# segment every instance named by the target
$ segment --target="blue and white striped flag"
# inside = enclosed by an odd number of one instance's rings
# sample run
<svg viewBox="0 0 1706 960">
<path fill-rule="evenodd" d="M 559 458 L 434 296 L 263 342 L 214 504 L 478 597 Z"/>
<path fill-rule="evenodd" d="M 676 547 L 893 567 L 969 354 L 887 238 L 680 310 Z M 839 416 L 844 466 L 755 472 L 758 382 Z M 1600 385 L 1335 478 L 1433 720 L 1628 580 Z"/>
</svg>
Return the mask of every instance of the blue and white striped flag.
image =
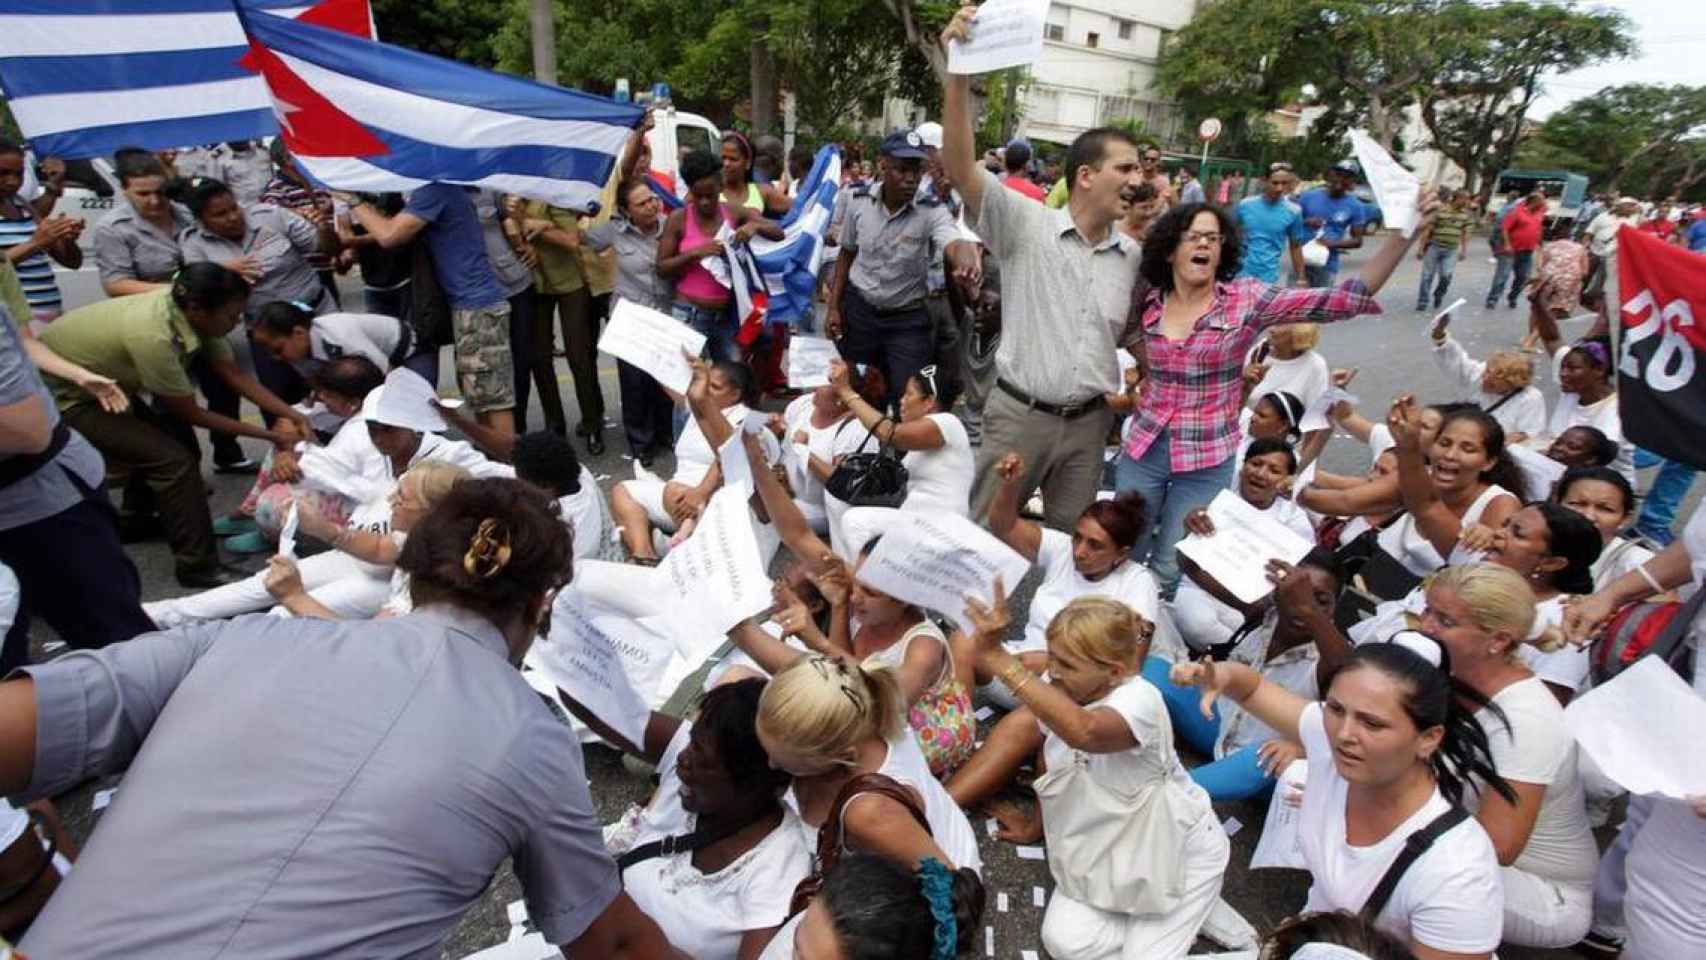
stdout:
<svg viewBox="0 0 1706 960">
<path fill-rule="evenodd" d="M 232 0 L 0 0 L 0 90 L 37 155 L 71 158 L 107 155 L 123 145 L 159 149 L 272 136 L 279 130 L 265 84 L 237 63 L 249 49 Z M 242 0 L 246 8 L 295 18 L 314 6 L 312 0 Z M 366 0 L 337 0 L 332 6 L 371 36 L 371 20 Z"/>
<path fill-rule="evenodd" d="M 780 242 L 757 237 L 745 245 L 733 242 L 733 232 L 726 227 L 718 235 L 726 242 L 723 262 L 705 261 L 715 277 L 731 289 L 741 322 L 755 322 L 755 313 L 762 314 L 762 323 L 793 323 L 812 314 L 824 242 L 840 186 L 841 156 L 837 147 L 828 144 L 817 153 L 811 171 L 799 184 L 792 207 L 781 222 L 786 235 Z"/>
<path fill-rule="evenodd" d="M 241 17 L 282 129 L 280 134 L 304 172 L 328 187 L 356 191 L 408 191 L 434 181 L 486 187 L 574 209 L 593 209 L 628 139 L 644 113 L 640 107 L 474 67 L 287 18 L 245 11 Z"/>
</svg>

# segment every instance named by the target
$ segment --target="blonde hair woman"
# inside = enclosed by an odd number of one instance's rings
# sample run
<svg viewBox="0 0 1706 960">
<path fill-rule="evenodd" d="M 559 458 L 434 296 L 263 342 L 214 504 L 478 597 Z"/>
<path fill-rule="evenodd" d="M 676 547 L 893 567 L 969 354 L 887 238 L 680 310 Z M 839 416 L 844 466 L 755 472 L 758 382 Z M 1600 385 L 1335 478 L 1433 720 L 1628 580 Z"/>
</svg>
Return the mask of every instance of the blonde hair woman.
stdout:
<svg viewBox="0 0 1706 960">
<path fill-rule="evenodd" d="M 1490 753 L 1499 774 L 1515 792 L 1515 803 L 1488 789 L 1464 798 L 1492 841 L 1499 860 L 1505 896 L 1503 935 L 1505 942 L 1531 947 L 1566 948 L 1588 933 L 1592 910 L 1592 881 L 1599 857 L 1587 816 L 1575 742 L 1566 729 L 1560 702 L 1518 655 L 1536 623 L 1536 600 L 1527 578 L 1505 565 L 1485 563 L 1446 568 L 1428 583 L 1420 628 L 1445 647 L 1452 678 L 1488 701 L 1475 715 L 1488 736 Z M 1554 630 L 1539 635 L 1554 638 Z"/>
<path fill-rule="evenodd" d="M 966 817 L 931 774 L 920 747 L 905 724 L 902 692 L 890 668 L 869 668 L 848 659 L 813 654 L 801 657 L 769 680 L 760 699 L 756 727 L 758 739 L 774 765 L 795 777 L 783 800 L 811 833 L 807 841 L 815 850 L 818 833 L 826 824 L 839 827 L 842 850 L 874 853 L 913 871 L 931 857 L 949 868 L 982 869 L 976 838 Z M 928 829 L 920 825 L 904 803 L 883 793 L 855 793 L 837 810 L 836 802 L 849 782 L 860 774 L 879 774 L 897 783 L 923 813 Z M 793 956 L 794 929 L 803 915 L 796 915 L 774 938 L 763 956 L 768 960 Z M 731 637 L 743 645 L 762 632 L 750 619 L 731 630 Z"/>
<path fill-rule="evenodd" d="M 1046 772 L 1035 782 L 1055 887 L 1040 930 L 1043 944 L 1057 960 L 1102 960 L 1185 957 L 1218 897 L 1229 857 L 1229 844 L 1204 790 L 1193 782 L 1174 750 L 1172 725 L 1160 692 L 1139 676 L 1154 626 L 1120 601 L 1091 595 L 1071 601 L 1047 627 L 1048 681 L 1039 680 L 1002 642 L 1009 623 L 1005 592 L 998 582 L 991 606 L 968 596 L 967 609 L 975 624 L 979 667 L 998 677 L 1033 715 Z"/>
<path fill-rule="evenodd" d="M 1430 332 L 1435 362 L 1461 392 L 1459 396 L 1474 403 L 1493 416 L 1505 431 L 1507 443 L 1513 444 L 1546 434 L 1547 407 L 1543 395 L 1533 384 L 1534 374 L 1532 360 L 1520 351 L 1498 351 L 1490 354 L 1484 362 L 1471 358 L 1461 344 L 1451 338 L 1446 328 L 1448 317 L 1435 325 Z"/>
</svg>

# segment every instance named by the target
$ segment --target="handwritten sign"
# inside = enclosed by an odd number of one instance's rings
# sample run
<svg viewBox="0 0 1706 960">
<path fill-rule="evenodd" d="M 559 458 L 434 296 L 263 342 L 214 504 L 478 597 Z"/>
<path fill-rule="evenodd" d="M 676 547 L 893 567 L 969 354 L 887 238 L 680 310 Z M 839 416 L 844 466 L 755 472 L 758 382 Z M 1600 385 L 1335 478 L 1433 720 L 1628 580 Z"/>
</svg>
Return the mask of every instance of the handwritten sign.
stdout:
<svg viewBox="0 0 1706 960">
<path fill-rule="evenodd" d="M 900 511 L 886 511 L 888 519 L 881 538 L 857 572 L 859 581 L 900 600 L 949 615 L 968 634 L 974 627 L 965 611 L 964 597 L 971 595 L 988 602 L 993 596 L 993 584 L 999 575 L 1010 595 L 1031 565 L 1022 556 L 968 519 L 955 514 Z M 872 508 L 848 510 L 846 520 L 854 521 L 853 513 Z"/>
<path fill-rule="evenodd" d="M 1565 726 L 1607 777 L 1637 795 L 1656 795 L 1679 799 L 1706 793 L 1706 752 L 1699 750 L 1699 731 L 1706 728 L 1706 700 L 1699 697 L 1664 661 L 1645 656 L 1608 683 L 1575 698 L 1565 710 Z"/>
<path fill-rule="evenodd" d="M 1044 24 L 1049 5 L 1048 0 L 989 0 L 979 7 L 967 41 L 950 41 L 948 51 L 948 72 L 957 75 L 973 75 L 1036 62 L 1041 57 L 1044 34 Z"/>
<path fill-rule="evenodd" d="M 1419 178 L 1404 167 L 1383 148 L 1360 130 L 1352 130 L 1350 135 L 1356 155 L 1382 213 L 1385 226 L 1400 230 L 1405 238 L 1412 236 L 1417 224 L 1417 204 L 1421 182 Z"/>
<path fill-rule="evenodd" d="M 535 669 L 633 744 L 642 746 L 650 711 L 647 700 L 636 687 L 633 672 L 639 672 L 655 686 L 656 676 L 667 663 L 667 650 L 659 650 L 645 643 L 643 639 L 607 631 L 606 625 L 620 629 L 629 623 L 619 618 L 593 619 L 580 592 L 568 588 L 560 591 L 552 607 L 549 636 L 535 643 Z"/>
<path fill-rule="evenodd" d="M 1206 509 L 1216 531 L 1212 536 L 1191 535 L 1178 543 L 1178 550 L 1245 603 L 1253 603 L 1268 595 L 1274 586 L 1266 578 L 1265 565 L 1271 559 L 1280 559 L 1295 565 L 1310 551 L 1312 544 L 1284 524 L 1256 509 L 1230 490 L 1222 490 Z"/>
<path fill-rule="evenodd" d="M 753 490 L 750 483 L 725 478 L 725 485 L 715 493 L 700 516 L 692 535 L 669 552 L 658 567 L 669 592 L 668 605 L 675 628 L 672 632 L 677 648 L 684 658 L 695 666 L 720 645 L 727 631 L 741 621 L 769 609 L 772 603 L 771 584 L 759 547 L 748 502 Z"/>
<path fill-rule="evenodd" d="M 1250 863 L 1250 869 L 1275 868 L 1308 869 L 1300 844 L 1299 826 L 1301 811 L 1300 799 L 1307 777 L 1307 761 L 1299 759 L 1292 761 L 1283 772 L 1269 805 L 1265 823 Z"/>
<path fill-rule="evenodd" d="M 626 300 L 618 299 L 598 344 L 599 350 L 617 357 L 650 374 L 664 386 L 679 394 L 685 393 L 691 381 L 691 369 L 682 351 L 697 357 L 704 348 L 706 337 L 664 313 Z"/>
<path fill-rule="evenodd" d="M 796 389 L 810 389 L 827 385 L 829 381 L 829 366 L 831 361 L 840 358 L 833 341 L 820 338 L 796 336 L 790 339 L 788 347 L 788 374 L 789 386 Z"/>
</svg>

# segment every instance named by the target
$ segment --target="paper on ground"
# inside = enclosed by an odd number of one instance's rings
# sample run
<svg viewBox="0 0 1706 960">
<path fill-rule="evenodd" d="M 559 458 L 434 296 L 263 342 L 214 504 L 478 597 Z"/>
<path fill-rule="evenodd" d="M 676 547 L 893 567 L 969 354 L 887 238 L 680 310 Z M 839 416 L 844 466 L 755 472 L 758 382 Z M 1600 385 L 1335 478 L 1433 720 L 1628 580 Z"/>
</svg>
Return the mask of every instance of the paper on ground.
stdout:
<svg viewBox="0 0 1706 960">
<path fill-rule="evenodd" d="M 1040 908 L 1045 906 L 1046 900 L 1046 891 L 1040 886 L 1033 886 L 1033 905 Z"/>
<path fill-rule="evenodd" d="M 970 594 L 989 604 L 998 575 L 1010 596 L 1030 567 L 1030 562 L 985 530 L 958 514 L 903 511 L 891 513 L 889 525 L 859 571 L 859 581 L 892 597 L 949 615 L 968 635 L 973 627 L 965 612 L 964 598 Z"/>
<path fill-rule="evenodd" d="M 1005 890 L 997 893 L 997 912 L 1005 913 L 1009 911 L 1009 898 Z"/>
<path fill-rule="evenodd" d="M 636 657 L 664 666 L 667 650 L 647 649 L 634 642 L 635 636 L 614 636 L 593 619 L 580 592 L 571 589 L 560 591 L 553 605 L 549 634 L 534 644 L 541 661 L 537 669 L 589 711 L 634 745 L 643 745 L 650 709 L 647 701 L 636 688 L 630 676 L 628 661 Z M 631 626 L 627 621 L 611 617 L 605 624 Z"/>
<path fill-rule="evenodd" d="M 1047 860 L 1045 848 L 1040 846 L 1032 846 L 1026 845 L 1015 847 L 1016 852 L 1020 859 L 1035 860 Z"/>
<path fill-rule="evenodd" d="M 1658 795 L 1679 799 L 1706 793 L 1706 752 L 1699 748 L 1700 731 L 1706 730 L 1706 703 L 1669 666 L 1652 656 L 1643 657 L 1610 682 L 1574 699 L 1565 711 L 1566 726 L 1607 777 L 1637 795 Z"/>
<path fill-rule="evenodd" d="M 947 72 L 960 75 L 976 74 L 1035 63 L 1041 57 L 1045 19 L 1050 0 L 989 0 L 979 7 L 967 41 L 949 41 Z"/>
<path fill-rule="evenodd" d="M 528 918 L 527 908 L 524 900 L 516 900 L 507 904 L 506 910 L 509 921 L 512 925 L 520 925 L 525 923 Z"/>
<path fill-rule="evenodd" d="M 693 629 L 674 631 L 674 639 L 683 657 L 696 665 L 721 644 L 727 631 L 741 621 L 771 607 L 771 583 L 759 547 L 748 502 L 752 492 L 751 483 L 725 478 L 725 485 L 714 494 L 699 518 L 693 534 L 669 552 L 656 569 L 661 573 L 660 587 L 667 592 L 667 606 L 672 620 Z"/>
<path fill-rule="evenodd" d="M 279 536 L 277 554 L 292 560 L 296 560 L 296 540 L 299 527 L 299 506 L 293 500 L 282 525 Z"/>
<path fill-rule="evenodd" d="M 1416 224 L 1417 202 L 1421 182 L 1419 178 L 1401 165 L 1386 150 L 1360 130 L 1352 130 L 1350 134 L 1352 144 L 1365 176 L 1381 210 L 1384 225 L 1401 231 L 1406 239 L 1413 234 Z"/>
<path fill-rule="evenodd" d="M 788 376 L 789 386 L 798 389 L 810 389 L 827 385 L 829 381 L 829 364 L 840 356 L 832 340 L 814 337 L 796 336 L 790 339 L 788 346 Z"/>
<path fill-rule="evenodd" d="M 1271 868 L 1307 869 L 1302 852 L 1299 835 L 1300 806 L 1286 801 L 1283 794 L 1304 783 L 1307 775 L 1307 762 L 1301 758 L 1292 761 L 1279 778 L 1280 782 L 1269 804 L 1264 825 L 1250 863 L 1250 869 Z"/>
<path fill-rule="evenodd" d="M 542 960 L 554 956 L 561 956 L 558 948 L 548 943 L 542 933 L 535 932 L 464 956 L 463 960 Z"/>
<path fill-rule="evenodd" d="M 664 313 L 623 299 L 618 299 L 598 343 L 599 350 L 617 357 L 650 374 L 663 385 L 679 394 L 685 393 L 691 381 L 691 368 L 682 350 L 695 357 L 701 355 L 707 337 Z"/>
<path fill-rule="evenodd" d="M 1222 490 L 1206 508 L 1216 532 L 1208 538 L 1192 534 L 1179 542 L 1177 549 L 1245 603 L 1253 603 L 1269 594 L 1273 587 L 1265 573 L 1266 561 L 1277 558 L 1295 565 L 1314 546 L 1289 528 L 1259 511 L 1230 490 Z"/>
<path fill-rule="evenodd" d="M 98 811 L 107 807 L 110 803 L 112 798 L 116 792 L 116 788 L 108 788 L 96 792 L 93 797 L 91 804 L 91 811 Z"/>
<path fill-rule="evenodd" d="M 1243 825 L 1241 821 L 1234 817 L 1228 817 L 1223 823 L 1223 829 L 1225 833 L 1229 838 L 1234 836 L 1242 829 Z"/>
</svg>

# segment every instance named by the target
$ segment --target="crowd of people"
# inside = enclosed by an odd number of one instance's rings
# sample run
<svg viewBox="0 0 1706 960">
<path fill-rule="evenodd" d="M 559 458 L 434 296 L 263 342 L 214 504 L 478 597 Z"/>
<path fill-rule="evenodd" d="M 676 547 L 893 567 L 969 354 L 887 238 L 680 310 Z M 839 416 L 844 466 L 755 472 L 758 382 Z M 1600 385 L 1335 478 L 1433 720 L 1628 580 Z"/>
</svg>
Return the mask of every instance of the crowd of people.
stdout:
<svg viewBox="0 0 1706 960">
<path fill-rule="evenodd" d="M 1565 728 L 1564 707 L 1616 675 L 1614 642 L 1651 616 L 1665 662 L 1705 697 L 1706 514 L 1673 531 L 1693 468 L 1652 457 L 1624 435 L 1607 324 L 1607 261 L 1625 224 L 1701 250 L 1706 222 L 1624 198 L 1566 221 L 1536 193 L 1484 219 L 1464 191 L 1419 194 L 1414 235 L 1376 229 L 1344 164 L 1307 192 L 1284 161 L 1248 182 L 1164 173 L 1160 150 L 1115 127 L 1089 130 L 1046 170 L 1022 141 L 979 157 L 968 77 L 946 77 L 941 121 L 886 136 L 873 170 L 851 162 L 826 239 L 820 314 L 797 325 L 836 342 L 825 386 L 787 390 L 788 329 L 743 326 L 717 267 L 728 246 L 778 238 L 808 157 L 736 133 L 655 170 L 641 123 L 593 211 L 441 183 L 382 197 L 319 190 L 279 141 L 114 157 L 123 198 L 80 247 L 81 222 L 55 213 L 64 164 L 44 160 L 40 197 L 23 196 L 24 149 L 0 142 L 0 670 L 0 934 L 31 955 L 431 956 L 506 860 L 521 883 L 530 924 L 568 957 L 921 958 L 979 956 L 990 898 L 972 815 L 991 816 L 1003 841 L 1044 845 L 1052 888 L 1037 936 L 1054 960 L 1184 958 L 1202 939 L 1235 956 L 1472 959 L 1513 944 L 1655 960 L 1706 954 L 1706 797 L 1625 796 Z M 1528 305 L 1527 338 L 1479 359 L 1438 318 L 1425 334 L 1450 390 L 1361 413 L 1321 351 L 1320 326 L 1381 314 L 1378 295 L 1408 256 L 1422 261 L 1416 309 L 1438 310 L 1484 226 L 1498 265 L 1484 304 Z M 1036 571 L 1027 607 L 1000 578 L 957 610 L 928 609 L 883 591 L 872 556 L 914 519 L 966 518 Z M 621 362 L 618 408 L 635 475 L 604 491 L 582 457 L 605 453 L 597 336 L 617 297 L 669 315 L 707 338 L 683 393 Z M 771 608 L 714 634 L 669 604 L 672 551 L 690 549 L 730 490 L 773 583 Z M 1303 914 L 1259 931 L 1223 895 L 1234 852 L 1213 804 L 1248 801 L 1289 809 L 1309 887 Z M 669 667 L 634 688 L 651 710 L 634 729 L 550 681 L 534 648 L 585 621 L 652 641 Z M 1295 563 L 1268 560 L 1257 600 L 1187 547 L 1243 519 L 1279 526 L 1310 548 Z M 581 751 L 596 740 L 656 776 L 650 800 L 603 825 Z M 51 800 L 92 777 L 124 772 L 123 789 L 79 853 Z M 167 541 L 184 595 L 147 597 L 126 542 Z M 66 311 L 49 260 L 75 270 L 89 247 L 108 299 Z M 239 509 L 211 514 L 198 430 L 218 472 L 254 477 Z M 1366 473 L 1330 473 L 1321 454 L 1340 433 L 1366 449 Z M 31 663 L 30 622 L 39 616 L 72 651 Z M 565 355 L 580 419 L 571 432 L 554 362 Z M 345 309 L 339 275 L 360 271 L 361 312 Z M 438 391 L 446 346 L 459 400 Z M 1556 402 L 1536 387 L 1536 359 L 1550 367 Z M 1638 498 L 1636 469 L 1656 465 L 1659 478 Z M 943 38 L 977 29 L 967 7 Z M 1592 832 L 1623 818 L 1603 853 Z M 534 393 L 545 429 L 526 430 Z"/>
</svg>

